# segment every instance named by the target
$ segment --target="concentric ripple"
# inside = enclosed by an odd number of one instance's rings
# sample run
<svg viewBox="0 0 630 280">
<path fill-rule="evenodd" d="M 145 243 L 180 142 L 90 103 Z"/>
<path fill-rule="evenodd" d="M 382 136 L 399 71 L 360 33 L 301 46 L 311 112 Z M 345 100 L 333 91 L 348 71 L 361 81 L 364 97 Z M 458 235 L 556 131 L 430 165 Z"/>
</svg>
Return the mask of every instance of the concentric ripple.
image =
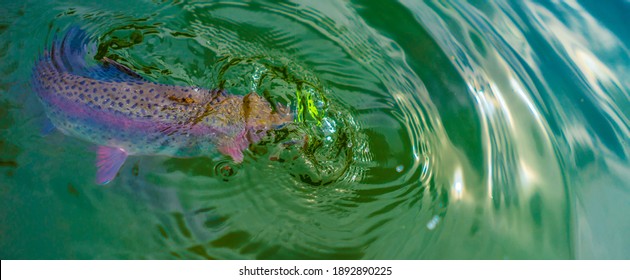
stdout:
<svg viewBox="0 0 630 280">
<path fill-rule="evenodd" d="M 36 252 L 46 251 L 49 258 L 268 259 L 628 258 L 628 240 L 611 233 L 630 230 L 625 214 L 630 170 L 628 145 L 630 96 L 628 33 L 617 25 L 623 19 L 601 12 L 586 1 L 545 2 L 539 1 L 292 1 L 152 1 L 135 7 L 126 1 L 35 5 L 7 18 L 12 22 L 0 24 L 0 58 L 11 58 L 2 64 L 0 111 L 2 136 L 0 164 L 3 202 L 21 215 L 2 211 L 3 258 L 29 258 Z M 273 104 L 287 104 L 295 111 L 295 122 L 270 133 L 261 143 L 250 146 L 241 165 L 212 152 L 191 158 L 130 157 L 114 181 L 105 189 L 92 185 L 94 151 L 90 144 L 57 133 L 42 138 L 37 132 L 44 115 L 34 93 L 29 93 L 30 62 L 68 29 L 77 25 L 86 30 L 95 44 L 90 64 L 106 56 L 123 64 L 149 79 L 160 83 L 223 89 L 241 96 L 255 91 Z M 17 237 L 46 227 L 47 236 L 34 238 L 32 244 Z M 628 4 L 620 0 L 615 9 L 630 11 Z M 36 15 L 47 20 L 33 25 L 28 20 Z"/>
</svg>

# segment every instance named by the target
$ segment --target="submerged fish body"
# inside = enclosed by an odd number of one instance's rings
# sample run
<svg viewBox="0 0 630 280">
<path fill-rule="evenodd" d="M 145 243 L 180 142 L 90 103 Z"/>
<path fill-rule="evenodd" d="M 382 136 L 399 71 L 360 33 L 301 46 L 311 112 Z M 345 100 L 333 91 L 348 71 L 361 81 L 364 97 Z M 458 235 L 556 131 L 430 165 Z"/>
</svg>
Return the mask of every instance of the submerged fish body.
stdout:
<svg viewBox="0 0 630 280">
<path fill-rule="evenodd" d="M 238 162 L 243 161 L 243 151 L 251 144 L 259 141 L 267 131 L 292 121 L 290 110 L 282 105 L 277 105 L 277 111 L 273 111 L 270 104 L 255 93 L 242 96 L 228 94 L 225 90 L 211 90 L 200 88 L 158 84 L 144 79 L 127 68 L 108 59 L 103 60 L 101 65 L 91 68 L 85 67 L 86 38 L 83 31 L 75 29 L 68 32 L 64 40 L 54 45 L 53 50 L 38 61 L 33 72 L 33 85 L 53 125 L 65 134 L 77 137 L 99 145 L 97 156 L 97 182 L 103 184 L 113 179 L 128 155 L 163 155 L 185 157 L 204 155 L 216 150 Z"/>
</svg>

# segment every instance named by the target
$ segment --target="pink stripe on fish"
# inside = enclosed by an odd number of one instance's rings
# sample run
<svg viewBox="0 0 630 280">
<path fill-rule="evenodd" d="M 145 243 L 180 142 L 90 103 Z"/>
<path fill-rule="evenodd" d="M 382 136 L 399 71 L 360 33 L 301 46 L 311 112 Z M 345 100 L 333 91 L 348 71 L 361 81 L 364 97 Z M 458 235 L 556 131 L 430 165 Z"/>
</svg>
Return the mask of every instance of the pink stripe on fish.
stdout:
<svg viewBox="0 0 630 280">
<path fill-rule="evenodd" d="M 132 119 L 128 116 L 113 112 L 108 112 L 101 109 L 100 110 L 65 99 L 64 97 L 53 93 L 45 95 L 46 101 L 50 103 L 50 106 L 58 108 L 70 116 L 83 119 L 91 119 L 101 124 L 127 130 L 149 132 L 165 132 L 165 134 L 181 129 L 185 129 L 189 133 L 193 135 L 203 135 L 220 133 L 220 131 L 201 124 L 182 124 L 163 122 L 152 120 Z"/>
</svg>

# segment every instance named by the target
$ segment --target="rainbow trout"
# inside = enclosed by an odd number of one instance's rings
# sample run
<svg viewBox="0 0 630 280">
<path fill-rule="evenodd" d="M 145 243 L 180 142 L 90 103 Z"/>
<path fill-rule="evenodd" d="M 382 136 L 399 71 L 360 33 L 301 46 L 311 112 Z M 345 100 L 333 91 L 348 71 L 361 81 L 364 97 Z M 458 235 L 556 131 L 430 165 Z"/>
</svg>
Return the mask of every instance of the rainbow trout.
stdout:
<svg viewBox="0 0 630 280">
<path fill-rule="evenodd" d="M 88 67 L 85 58 L 88 47 L 86 32 L 72 27 L 61 41 L 54 41 L 51 51 L 45 53 L 37 62 L 33 72 L 33 86 L 45 108 L 45 112 L 53 126 L 65 134 L 83 139 L 98 145 L 96 182 L 104 185 L 114 178 L 128 155 L 164 155 L 180 157 L 191 157 L 218 152 L 231 157 L 237 164 L 243 160 L 243 151 L 266 135 L 267 131 L 294 121 L 290 109 L 278 103 L 275 112 L 269 103 L 253 92 L 244 96 L 232 95 L 221 89 L 210 90 L 201 88 L 159 84 L 148 81 L 124 66 L 106 58 L 96 66 Z"/>
</svg>

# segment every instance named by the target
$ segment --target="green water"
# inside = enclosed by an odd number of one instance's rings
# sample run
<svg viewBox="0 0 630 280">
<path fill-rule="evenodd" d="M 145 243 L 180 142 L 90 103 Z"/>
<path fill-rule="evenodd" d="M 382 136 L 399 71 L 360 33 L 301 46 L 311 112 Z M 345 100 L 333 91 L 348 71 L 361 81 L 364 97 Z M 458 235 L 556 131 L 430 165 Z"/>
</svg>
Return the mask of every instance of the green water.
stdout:
<svg viewBox="0 0 630 280">
<path fill-rule="evenodd" d="M 630 258 L 630 205 L 629 122 L 630 106 L 630 30 L 627 26 L 629 1 L 296 1 L 1 1 L 0 11 L 0 259 L 517 259 Z M 308 145 L 284 147 L 277 138 L 250 147 L 242 164 L 231 163 L 228 158 L 211 153 L 192 158 L 130 156 L 115 180 L 104 187 L 95 184 L 95 149 L 93 144 L 55 132 L 44 137 L 40 131 L 46 115 L 31 86 L 30 75 L 36 58 L 72 25 L 85 29 L 97 47 L 89 58 L 109 57 L 132 68 L 146 78 L 160 83 L 224 88 L 237 95 L 255 91 L 269 100 L 301 109 L 292 131 L 278 131 L 283 141 L 309 135 Z"/>
</svg>

